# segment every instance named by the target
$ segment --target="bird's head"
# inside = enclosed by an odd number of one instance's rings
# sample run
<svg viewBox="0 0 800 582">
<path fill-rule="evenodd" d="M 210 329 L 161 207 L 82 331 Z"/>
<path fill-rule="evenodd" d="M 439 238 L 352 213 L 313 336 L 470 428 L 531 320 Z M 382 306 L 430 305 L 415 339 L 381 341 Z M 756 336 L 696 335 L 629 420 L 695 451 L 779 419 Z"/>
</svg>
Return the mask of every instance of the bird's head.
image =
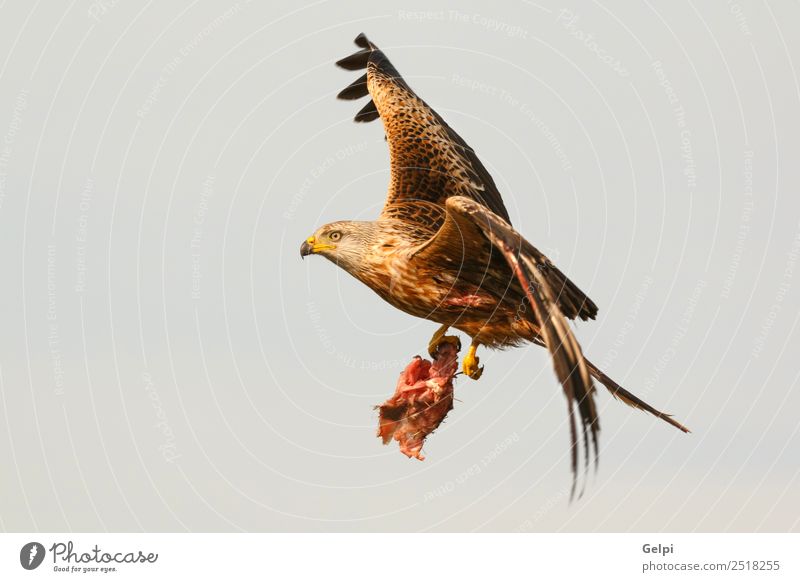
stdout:
<svg viewBox="0 0 800 582">
<path fill-rule="evenodd" d="M 364 262 L 374 230 L 373 223 L 360 221 L 340 221 L 327 224 L 321 227 L 303 242 L 300 248 L 301 258 L 313 254 L 323 256 L 353 274 L 365 266 Z"/>
</svg>

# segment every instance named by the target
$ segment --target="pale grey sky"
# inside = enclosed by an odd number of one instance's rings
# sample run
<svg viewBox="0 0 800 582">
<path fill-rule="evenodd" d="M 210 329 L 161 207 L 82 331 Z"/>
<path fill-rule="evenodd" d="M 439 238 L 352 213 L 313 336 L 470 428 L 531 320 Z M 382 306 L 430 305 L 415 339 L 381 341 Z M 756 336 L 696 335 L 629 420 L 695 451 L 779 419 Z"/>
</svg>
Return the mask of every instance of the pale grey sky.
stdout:
<svg viewBox="0 0 800 582">
<path fill-rule="evenodd" d="M 800 94 L 796 2 L 556 3 L 421 2 L 401 8 L 382 2 L 117 2 L 32 3 L 12 0 L 3 4 L 0 33 L 0 267 L 4 275 L 0 345 L 0 484 L 0 528 L 7 530 L 216 531 L 797 531 L 798 524 L 798 333 L 800 230 Z M 472 145 L 496 179 L 516 226 L 559 265 L 601 307 L 597 321 L 575 326 L 586 353 L 626 387 L 677 417 L 695 431 L 688 436 L 601 393 L 601 462 L 582 499 L 571 503 L 566 406 L 545 352 L 535 347 L 480 354 L 486 369 L 481 381 L 458 380 L 456 408 L 426 446 L 427 461 L 409 460 L 376 438 L 376 406 L 391 394 L 402 365 L 424 349 L 436 325 L 400 313 L 324 259 L 299 260 L 299 243 L 325 221 L 376 216 L 388 181 L 388 155 L 380 125 L 351 122 L 360 105 L 333 97 L 355 77 L 332 64 L 355 50 L 351 40 L 362 30 L 381 46 L 411 85 Z"/>
</svg>

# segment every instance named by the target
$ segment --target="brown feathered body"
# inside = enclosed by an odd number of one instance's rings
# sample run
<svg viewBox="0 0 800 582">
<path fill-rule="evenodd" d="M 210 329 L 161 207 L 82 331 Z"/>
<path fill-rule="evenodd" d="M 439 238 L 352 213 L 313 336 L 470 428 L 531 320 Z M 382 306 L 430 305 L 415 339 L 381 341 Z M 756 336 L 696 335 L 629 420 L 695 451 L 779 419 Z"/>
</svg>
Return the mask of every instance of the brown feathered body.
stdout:
<svg viewBox="0 0 800 582">
<path fill-rule="evenodd" d="M 376 244 L 368 256 L 377 265 L 352 273 L 391 305 L 407 313 L 458 329 L 482 344 L 496 348 L 517 345 L 523 340 L 534 341 L 538 336 L 538 329 L 530 320 L 530 309 L 525 305 L 521 288 L 503 259 L 489 244 L 481 245 L 480 252 L 473 248 L 469 258 L 458 252 L 438 254 L 435 262 L 419 256 L 420 242 L 408 237 L 407 229 L 392 219 L 378 220 L 376 226 L 383 234 L 383 241 L 392 241 L 389 246 L 384 243 Z"/>
</svg>

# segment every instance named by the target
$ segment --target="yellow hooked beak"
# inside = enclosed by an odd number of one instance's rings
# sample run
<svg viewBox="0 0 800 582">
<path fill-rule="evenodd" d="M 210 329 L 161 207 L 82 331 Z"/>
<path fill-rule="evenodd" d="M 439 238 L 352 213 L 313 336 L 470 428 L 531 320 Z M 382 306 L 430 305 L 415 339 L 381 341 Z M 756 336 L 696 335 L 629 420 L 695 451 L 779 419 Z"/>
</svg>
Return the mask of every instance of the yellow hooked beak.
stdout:
<svg viewBox="0 0 800 582">
<path fill-rule="evenodd" d="M 334 245 L 326 244 L 317 244 L 314 236 L 310 236 L 301 246 L 300 250 L 301 258 L 318 252 L 324 250 L 331 249 L 335 248 Z"/>
</svg>

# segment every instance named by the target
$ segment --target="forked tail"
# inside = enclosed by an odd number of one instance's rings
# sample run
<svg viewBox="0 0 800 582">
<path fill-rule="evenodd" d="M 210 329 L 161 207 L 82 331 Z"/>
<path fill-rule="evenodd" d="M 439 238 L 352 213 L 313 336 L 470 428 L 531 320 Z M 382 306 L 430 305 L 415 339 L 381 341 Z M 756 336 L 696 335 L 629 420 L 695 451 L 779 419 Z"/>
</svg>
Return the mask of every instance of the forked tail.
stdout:
<svg viewBox="0 0 800 582">
<path fill-rule="evenodd" d="M 655 416 L 662 419 L 685 433 L 692 432 L 680 423 L 673 419 L 671 415 L 661 412 L 622 387 L 609 377 L 601 370 L 586 358 L 583 359 L 591 375 L 608 389 L 613 396 L 632 407 L 649 412 Z"/>
</svg>

